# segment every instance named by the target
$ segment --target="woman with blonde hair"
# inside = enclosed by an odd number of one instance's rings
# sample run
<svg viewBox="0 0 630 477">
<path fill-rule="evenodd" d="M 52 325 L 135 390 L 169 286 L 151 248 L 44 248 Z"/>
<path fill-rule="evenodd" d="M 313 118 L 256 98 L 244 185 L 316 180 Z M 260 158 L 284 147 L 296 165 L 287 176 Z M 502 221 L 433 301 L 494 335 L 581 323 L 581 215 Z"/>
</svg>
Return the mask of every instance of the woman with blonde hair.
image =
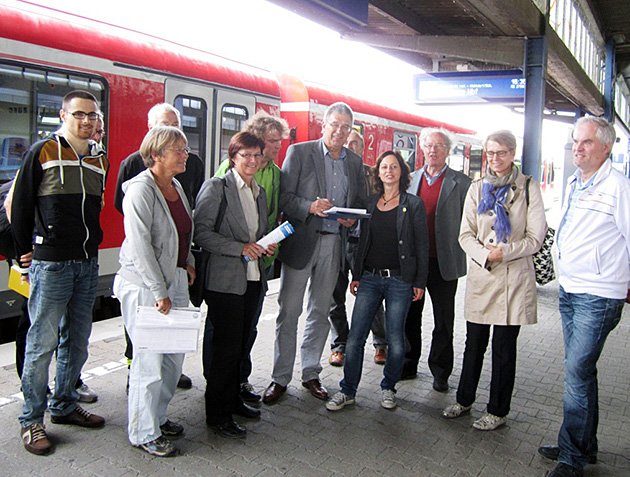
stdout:
<svg viewBox="0 0 630 477">
<path fill-rule="evenodd" d="M 455 403 L 442 410 L 443 418 L 455 418 L 469 412 L 475 399 L 489 337 L 492 327 L 492 373 L 487 413 L 472 423 L 475 429 L 489 431 L 505 425 L 510 408 L 516 368 L 517 339 L 521 325 L 534 324 L 537 320 L 537 301 L 535 276 L 532 255 L 540 249 L 547 228 L 542 197 L 538 183 L 523 174 L 514 163 L 517 140 L 509 130 L 491 133 L 483 143 L 489 167 L 484 178 L 473 182 L 466 198 L 460 231 L 459 242 L 468 257 L 468 268 L 465 299 L 465 314 L 467 330 L 463 364 Z"/>
</svg>

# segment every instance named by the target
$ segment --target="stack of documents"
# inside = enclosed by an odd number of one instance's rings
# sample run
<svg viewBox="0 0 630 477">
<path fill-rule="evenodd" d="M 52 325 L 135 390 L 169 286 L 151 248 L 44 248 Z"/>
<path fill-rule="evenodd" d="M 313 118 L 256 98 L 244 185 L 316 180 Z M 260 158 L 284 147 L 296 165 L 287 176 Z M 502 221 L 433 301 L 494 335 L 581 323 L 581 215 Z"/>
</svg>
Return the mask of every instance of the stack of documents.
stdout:
<svg viewBox="0 0 630 477">
<path fill-rule="evenodd" d="M 158 311 L 156 307 L 138 306 L 134 339 L 134 352 L 173 353 L 188 353 L 197 351 L 202 314 L 199 308 L 172 308 L 166 315 Z"/>
<path fill-rule="evenodd" d="M 334 220 L 339 219 L 366 219 L 371 217 L 371 214 L 367 213 L 366 209 L 349 208 L 339 207 L 335 206 L 323 212 L 326 214 L 325 219 L 330 219 Z"/>
</svg>

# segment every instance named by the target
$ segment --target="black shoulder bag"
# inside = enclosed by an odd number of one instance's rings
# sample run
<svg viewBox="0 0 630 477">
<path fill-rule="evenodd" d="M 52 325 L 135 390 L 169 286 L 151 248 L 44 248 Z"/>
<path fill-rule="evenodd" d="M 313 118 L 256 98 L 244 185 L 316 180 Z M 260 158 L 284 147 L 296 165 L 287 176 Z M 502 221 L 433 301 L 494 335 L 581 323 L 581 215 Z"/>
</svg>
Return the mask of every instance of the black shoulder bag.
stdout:
<svg viewBox="0 0 630 477">
<path fill-rule="evenodd" d="M 210 252 L 199 246 L 192 244 L 191 251 L 195 259 L 196 278 L 192 285 L 189 286 L 189 295 L 191 303 L 197 308 L 202 304 L 205 287 L 205 281 L 207 269 L 210 257 Z M 227 205 L 225 191 L 226 179 L 221 177 L 222 185 L 222 195 L 218 213 L 214 225 L 214 231 L 218 233 L 224 217 Z"/>
</svg>

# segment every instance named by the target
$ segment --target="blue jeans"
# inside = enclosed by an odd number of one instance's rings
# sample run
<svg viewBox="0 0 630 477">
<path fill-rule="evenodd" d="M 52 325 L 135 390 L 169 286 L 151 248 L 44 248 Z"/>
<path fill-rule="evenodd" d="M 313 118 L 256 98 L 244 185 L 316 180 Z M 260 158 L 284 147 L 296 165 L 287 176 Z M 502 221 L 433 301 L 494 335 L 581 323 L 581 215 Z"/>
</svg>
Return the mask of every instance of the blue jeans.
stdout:
<svg viewBox="0 0 630 477">
<path fill-rule="evenodd" d="M 24 397 L 23 413 L 18 419 L 23 427 L 36 423 L 43 423 L 44 412 L 47 406 L 46 393 L 50 363 L 55 349 L 57 349 L 56 376 L 54 393 L 50 401 L 50 411 L 53 416 L 69 415 L 77 406 L 78 394 L 75 389 L 75 384 L 88 355 L 88 342 L 92 326 L 92 314 L 98 277 L 98 262 L 96 257 L 88 260 L 74 260 L 59 262 L 33 260 L 29 272 L 31 291 L 29 302 L 29 311 L 31 323 L 27 336 L 25 360 L 22 378 L 22 386 Z"/>
<path fill-rule="evenodd" d="M 412 300 L 412 286 L 398 277 L 382 277 L 365 272 L 361 278 L 353 311 L 351 325 L 345 351 L 344 376 L 340 383 L 342 393 L 354 398 L 361 378 L 365 344 L 375 315 L 383 299 L 385 299 L 385 328 L 388 347 L 388 351 L 381 388 L 395 391 L 395 385 L 399 381 L 404 360 L 405 346 L 405 322 L 408 310 Z"/>
<path fill-rule="evenodd" d="M 558 439 L 560 450 L 559 462 L 563 462 L 581 469 L 586 464 L 588 455 L 597 454 L 598 398 L 597 363 L 608 335 L 620 322 L 624 299 L 611 299 L 588 294 L 577 294 L 567 293 L 561 286 L 560 290 L 559 307 L 562 320 L 565 348 L 565 377 L 563 403 L 563 420 Z"/>
</svg>

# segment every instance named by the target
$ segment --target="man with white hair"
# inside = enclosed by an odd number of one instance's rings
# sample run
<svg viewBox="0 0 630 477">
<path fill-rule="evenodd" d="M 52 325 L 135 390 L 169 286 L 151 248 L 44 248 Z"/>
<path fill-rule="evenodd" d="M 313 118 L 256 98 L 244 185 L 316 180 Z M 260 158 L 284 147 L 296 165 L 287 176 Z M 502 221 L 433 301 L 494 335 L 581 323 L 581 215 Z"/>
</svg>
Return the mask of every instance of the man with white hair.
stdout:
<svg viewBox="0 0 630 477">
<path fill-rule="evenodd" d="M 201 159 L 195 153 L 189 153 L 186 166 L 186 171 L 175 176 L 182 186 L 190 205 L 194 208 L 195 201 L 204 179 L 204 165 Z M 146 169 L 140 152 L 136 151 L 125 159 L 120 166 L 115 192 L 114 203 L 117 210 L 122 214 L 122 205 L 124 194 L 121 185 Z M 175 107 L 168 103 L 160 103 L 153 106 L 148 113 L 148 129 L 158 126 L 172 126 L 181 129 L 181 122 L 180 113 Z M 192 385 L 191 379 L 183 373 L 177 386 L 183 389 L 190 389 Z M 130 362 L 133 356 L 133 346 L 126 333 L 127 345 L 125 355 Z"/>
<path fill-rule="evenodd" d="M 596 462 L 598 449 L 597 430 L 599 415 L 597 369 L 597 363 L 608 335 L 619 323 L 624 302 L 630 302 L 630 181 L 614 168 L 609 158 L 615 139 L 615 131 L 612 125 L 603 118 L 583 117 L 576 122 L 573 132 L 573 156 L 577 171 L 568 181 L 560 224 L 556 236 L 560 290 L 559 307 L 562 322 L 565 348 L 565 372 L 563 406 L 563 420 L 559 433 L 557 446 L 543 446 L 538 449 L 540 455 L 559 462 L 548 475 L 554 477 L 582 477 L 585 464 Z"/>
</svg>

